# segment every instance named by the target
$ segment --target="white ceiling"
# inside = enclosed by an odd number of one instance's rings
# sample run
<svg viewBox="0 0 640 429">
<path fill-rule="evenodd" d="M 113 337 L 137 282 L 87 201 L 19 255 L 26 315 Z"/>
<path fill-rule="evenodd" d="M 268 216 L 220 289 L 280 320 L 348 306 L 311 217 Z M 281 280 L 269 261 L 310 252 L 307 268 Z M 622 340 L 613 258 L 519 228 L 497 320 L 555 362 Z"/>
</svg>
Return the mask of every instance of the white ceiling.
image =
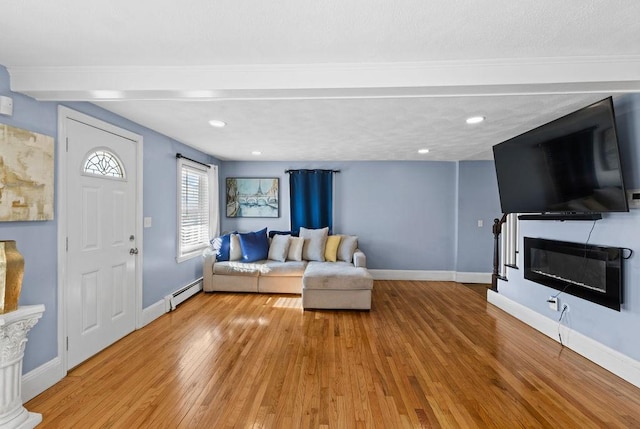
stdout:
<svg viewBox="0 0 640 429">
<path fill-rule="evenodd" d="M 640 4 L 635 0 L 584 1 L 524 0 L 517 1 L 409 0 L 398 2 L 376 0 L 280 1 L 194 0 L 180 3 L 168 0 L 55 1 L 7 0 L 0 2 L 0 63 L 10 71 L 12 90 L 43 100 L 71 100 L 88 101 L 224 160 L 445 160 L 490 159 L 492 145 L 607 96 L 640 91 Z M 466 117 L 480 114 L 488 119 L 475 127 L 465 124 Z M 222 119 L 229 125 L 221 130 L 208 126 L 208 119 Z M 417 155 L 419 148 L 430 148 L 429 155 Z M 261 151 L 259 158 L 250 152 Z"/>
</svg>

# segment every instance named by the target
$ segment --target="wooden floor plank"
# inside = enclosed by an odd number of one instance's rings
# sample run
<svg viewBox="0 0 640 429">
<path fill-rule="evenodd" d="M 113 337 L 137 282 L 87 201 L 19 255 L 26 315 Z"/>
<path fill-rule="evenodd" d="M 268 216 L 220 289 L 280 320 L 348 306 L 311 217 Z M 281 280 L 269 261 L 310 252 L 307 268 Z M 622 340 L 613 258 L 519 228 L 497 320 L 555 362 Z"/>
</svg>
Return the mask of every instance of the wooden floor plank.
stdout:
<svg viewBox="0 0 640 429">
<path fill-rule="evenodd" d="M 41 428 L 369 428 L 533 427 L 627 428 L 640 427 L 640 390 L 487 303 L 480 292 L 485 287 L 473 288 L 451 282 L 375 281 L 372 311 L 302 311 L 300 296 L 217 293 L 197 295 L 144 328 L 131 334 L 69 372 L 67 378 L 24 405 L 31 411 L 43 413 Z"/>
</svg>

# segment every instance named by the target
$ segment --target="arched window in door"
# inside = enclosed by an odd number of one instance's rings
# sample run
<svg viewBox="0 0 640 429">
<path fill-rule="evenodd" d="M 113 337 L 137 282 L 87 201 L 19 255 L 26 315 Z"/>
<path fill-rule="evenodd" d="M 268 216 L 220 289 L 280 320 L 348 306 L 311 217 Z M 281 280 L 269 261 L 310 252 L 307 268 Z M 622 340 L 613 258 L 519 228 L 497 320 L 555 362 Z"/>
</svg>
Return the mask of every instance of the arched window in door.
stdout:
<svg viewBox="0 0 640 429">
<path fill-rule="evenodd" d="M 123 179 L 125 178 L 124 170 L 121 162 L 115 154 L 109 151 L 102 149 L 91 152 L 86 158 L 83 168 L 83 173 L 99 176 L 104 176 Z"/>
</svg>

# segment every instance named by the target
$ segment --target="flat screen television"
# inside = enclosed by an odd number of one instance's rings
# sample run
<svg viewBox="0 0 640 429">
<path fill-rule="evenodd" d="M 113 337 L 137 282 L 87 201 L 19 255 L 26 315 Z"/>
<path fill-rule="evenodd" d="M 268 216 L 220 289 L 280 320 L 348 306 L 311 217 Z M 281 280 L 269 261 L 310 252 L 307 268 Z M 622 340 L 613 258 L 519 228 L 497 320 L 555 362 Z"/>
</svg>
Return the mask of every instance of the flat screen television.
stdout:
<svg viewBox="0 0 640 429">
<path fill-rule="evenodd" d="M 610 97 L 494 146 L 493 149 L 502 213 L 552 213 L 575 214 L 611 212 L 624 212 L 629 210 L 624 186 L 612 99 Z"/>
</svg>

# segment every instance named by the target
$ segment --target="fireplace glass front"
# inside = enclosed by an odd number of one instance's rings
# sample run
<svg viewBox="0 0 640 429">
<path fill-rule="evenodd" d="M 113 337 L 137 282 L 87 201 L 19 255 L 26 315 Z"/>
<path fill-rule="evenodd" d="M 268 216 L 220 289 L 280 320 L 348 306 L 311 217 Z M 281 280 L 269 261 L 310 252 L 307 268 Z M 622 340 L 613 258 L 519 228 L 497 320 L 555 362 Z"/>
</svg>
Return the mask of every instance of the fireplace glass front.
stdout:
<svg viewBox="0 0 640 429">
<path fill-rule="evenodd" d="M 553 288 L 591 301 L 619 311 L 622 300 L 622 265 L 621 261 L 622 248 L 597 246 L 552 240 L 525 237 L 525 278 Z"/>
</svg>

